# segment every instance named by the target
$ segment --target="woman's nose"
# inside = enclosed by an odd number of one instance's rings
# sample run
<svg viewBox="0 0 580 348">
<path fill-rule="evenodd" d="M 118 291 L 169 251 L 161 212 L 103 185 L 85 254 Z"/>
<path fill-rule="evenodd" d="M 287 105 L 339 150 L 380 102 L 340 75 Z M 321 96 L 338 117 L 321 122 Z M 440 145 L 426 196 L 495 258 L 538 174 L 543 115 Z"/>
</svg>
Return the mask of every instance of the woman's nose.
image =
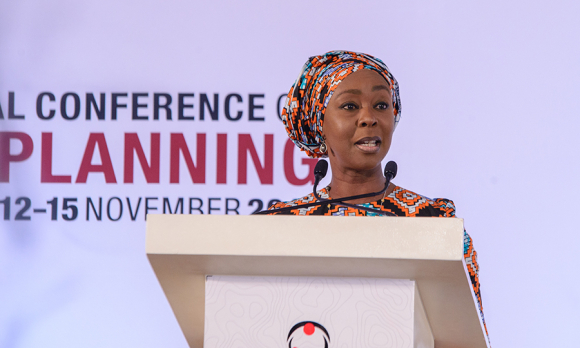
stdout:
<svg viewBox="0 0 580 348">
<path fill-rule="evenodd" d="M 377 125 L 378 120 L 377 119 L 373 109 L 368 107 L 367 107 L 360 109 L 358 121 L 358 126 L 361 127 L 371 127 Z"/>
</svg>

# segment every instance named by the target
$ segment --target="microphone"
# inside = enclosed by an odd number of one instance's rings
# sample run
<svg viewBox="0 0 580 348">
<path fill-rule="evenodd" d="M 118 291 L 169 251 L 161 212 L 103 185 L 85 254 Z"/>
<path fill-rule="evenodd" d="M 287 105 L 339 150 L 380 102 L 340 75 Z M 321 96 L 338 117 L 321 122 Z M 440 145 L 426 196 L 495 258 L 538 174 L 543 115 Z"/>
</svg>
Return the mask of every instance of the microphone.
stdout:
<svg viewBox="0 0 580 348">
<path fill-rule="evenodd" d="M 382 194 L 387 190 L 391 180 L 397 175 L 397 164 L 393 161 L 389 161 L 386 165 L 383 173 L 386 179 L 384 188 L 381 191 L 329 200 L 320 197 L 317 192 L 317 187 L 320 181 L 326 176 L 328 169 L 328 163 L 324 160 L 319 160 L 314 169 L 314 173 L 315 179 L 313 187 L 313 193 L 318 202 L 309 203 L 301 205 L 261 211 L 253 214 L 258 215 L 289 211 L 301 208 L 305 208 L 327 204 L 334 204 L 342 206 L 351 207 L 356 209 L 374 213 L 381 215 L 396 216 L 395 214 L 381 210 L 364 207 L 352 204 L 344 203 L 344 201 L 352 200 L 376 196 Z"/>
<path fill-rule="evenodd" d="M 386 165 L 384 171 L 384 175 L 388 182 L 389 182 L 394 178 L 396 177 L 398 167 L 395 161 L 389 161 Z"/>
<path fill-rule="evenodd" d="M 326 176 L 328 169 L 328 163 L 327 161 L 322 159 L 323 160 L 319 160 L 315 166 L 314 171 L 314 175 L 315 179 L 313 187 L 313 192 L 315 197 L 319 200 L 321 200 L 317 193 L 317 187 L 320 181 L 321 180 Z"/>
</svg>

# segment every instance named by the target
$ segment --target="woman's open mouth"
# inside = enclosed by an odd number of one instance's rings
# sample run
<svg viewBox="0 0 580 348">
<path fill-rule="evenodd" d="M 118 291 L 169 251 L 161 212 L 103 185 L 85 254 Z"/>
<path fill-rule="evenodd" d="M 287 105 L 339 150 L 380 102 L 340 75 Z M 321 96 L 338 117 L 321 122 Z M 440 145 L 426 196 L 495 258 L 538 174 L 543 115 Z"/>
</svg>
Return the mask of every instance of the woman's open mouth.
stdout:
<svg viewBox="0 0 580 348">
<path fill-rule="evenodd" d="M 380 137 L 365 137 L 356 142 L 355 144 L 358 149 L 366 153 L 375 153 L 379 151 L 381 143 L 381 141 Z"/>
</svg>

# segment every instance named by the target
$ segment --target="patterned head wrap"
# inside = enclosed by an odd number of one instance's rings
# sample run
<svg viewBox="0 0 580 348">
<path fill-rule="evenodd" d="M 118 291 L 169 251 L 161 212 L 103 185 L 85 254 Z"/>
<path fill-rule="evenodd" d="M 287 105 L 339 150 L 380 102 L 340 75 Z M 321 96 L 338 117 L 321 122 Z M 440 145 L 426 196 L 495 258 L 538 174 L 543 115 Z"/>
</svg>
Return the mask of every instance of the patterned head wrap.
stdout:
<svg viewBox="0 0 580 348">
<path fill-rule="evenodd" d="M 322 129 L 326 107 L 339 83 L 351 74 L 361 69 L 367 69 L 377 71 L 389 84 L 391 91 L 393 103 L 395 128 L 400 118 L 401 109 L 398 84 L 386 65 L 379 59 L 366 54 L 346 51 L 332 51 L 323 55 L 311 57 L 304 65 L 298 78 L 288 94 L 285 106 L 282 112 L 282 119 L 288 135 L 295 144 L 310 157 L 314 158 L 327 156 L 327 154 L 321 151 L 320 147 L 323 142 Z"/>
</svg>

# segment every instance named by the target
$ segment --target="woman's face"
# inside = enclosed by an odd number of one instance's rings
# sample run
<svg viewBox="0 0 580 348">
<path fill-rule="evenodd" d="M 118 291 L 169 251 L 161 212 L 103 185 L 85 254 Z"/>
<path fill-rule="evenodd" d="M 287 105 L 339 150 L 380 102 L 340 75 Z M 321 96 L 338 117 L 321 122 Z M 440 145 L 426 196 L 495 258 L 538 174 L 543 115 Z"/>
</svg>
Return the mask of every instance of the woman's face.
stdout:
<svg viewBox="0 0 580 348">
<path fill-rule="evenodd" d="M 351 172 L 364 172 L 380 167 L 380 163 L 389 150 L 394 129 L 394 115 L 390 87 L 382 76 L 372 70 L 364 69 L 353 73 L 344 79 L 336 89 L 326 109 L 324 118 L 323 133 L 328 150 L 328 154 L 333 172 L 340 171 L 344 173 Z"/>
</svg>

